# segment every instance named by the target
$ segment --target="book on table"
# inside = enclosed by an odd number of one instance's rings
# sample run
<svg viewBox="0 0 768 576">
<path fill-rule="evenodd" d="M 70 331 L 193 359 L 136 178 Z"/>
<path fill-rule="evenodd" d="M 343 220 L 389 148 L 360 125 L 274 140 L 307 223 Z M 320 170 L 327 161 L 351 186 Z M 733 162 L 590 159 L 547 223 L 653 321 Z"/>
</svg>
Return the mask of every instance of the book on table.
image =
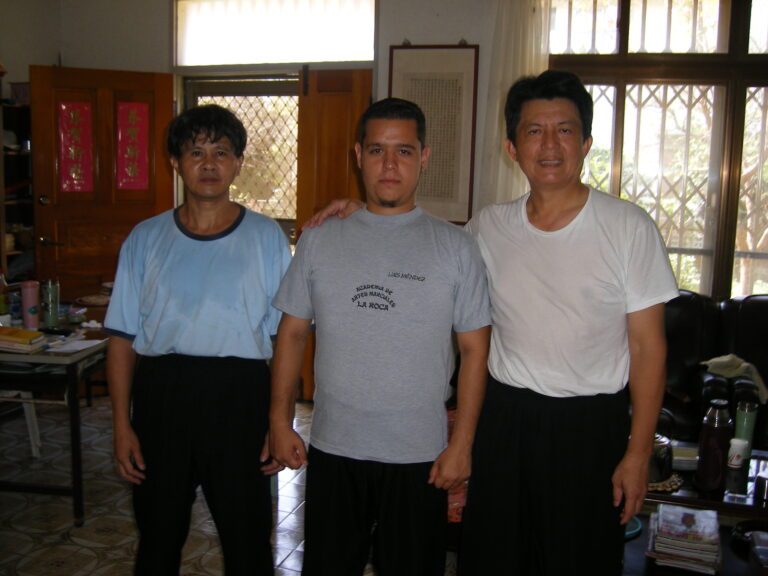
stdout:
<svg viewBox="0 0 768 576">
<path fill-rule="evenodd" d="M 8 352 L 29 354 L 45 349 L 48 342 L 44 339 L 43 340 L 30 344 L 22 344 L 11 342 L 0 341 L 0 352 Z"/>
<path fill-rule="evenodd" d="M 8 343 L 26 345 L 32 345 L 45 340 L 45 333 L 35 330 L 30 330 L 21 328 L 4 326 L 0 326 L 0 343 Z"/>
</svg>

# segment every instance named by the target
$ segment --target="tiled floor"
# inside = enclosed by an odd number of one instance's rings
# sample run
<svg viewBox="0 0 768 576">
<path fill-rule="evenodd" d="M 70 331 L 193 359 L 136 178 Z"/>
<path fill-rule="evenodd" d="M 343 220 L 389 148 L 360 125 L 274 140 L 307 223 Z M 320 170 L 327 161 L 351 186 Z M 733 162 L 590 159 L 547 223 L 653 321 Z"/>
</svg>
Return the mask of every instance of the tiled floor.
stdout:
<svg viewBox="0 0 768 576">
<path fill-rule="evenodd" d="M 69 497 L 36 494 L 0 492 L 0 576 L 121 576 L 131 574 L 136 544 L 136 532 L 132 517 L 130 488 L 114 471 L 111 452 L 111 415 L 108 398 L 96 398 L 93 408 L 82 408 L 83 464 L 85 488 L 85 524 L 79 528 L 73 527 L 71 501 Z M 0 478 L 60 484 L 69 483 L 70 459 L 66 410 L 63 406 L 37 405 L 42 445 L 40 459 L 32 458 L 24 417 L 19 410 L 15 416 L 0 418 Z M 297 576 L 301 569 L 303 542 L 304 470 L 286 470 L 277 475 L 277 493 L 274 499 L 275 527 L 273 537 L 276 576 Z M 183 553 L 182 575 L 223 575 L 219 545 L 214 526 L 201 495 L 194 506 L 191 531 Z M 308 438 L 312 413 L 311 404 L 298 404 L 295 427 L 304 438 Z M 455 573 L 455 558 L 449 553 L 447 576 Z M 366 576 L 375 574 L 368 566 Z"/>
</svg>

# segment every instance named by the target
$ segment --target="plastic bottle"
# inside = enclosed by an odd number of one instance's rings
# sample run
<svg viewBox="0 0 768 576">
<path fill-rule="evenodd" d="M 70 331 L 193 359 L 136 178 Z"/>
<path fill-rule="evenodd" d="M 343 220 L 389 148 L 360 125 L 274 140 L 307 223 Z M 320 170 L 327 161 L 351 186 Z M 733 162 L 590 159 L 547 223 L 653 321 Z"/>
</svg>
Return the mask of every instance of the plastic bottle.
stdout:
<svg viewBox="0 0 768 576">
<path fill-rule="evenodd" d="M 729 448 L 729 442 L 733 435 L 733 425 L 728 408 L 727 400 L 714 398 L 704 418 L 699 441 L 699 457 L 695 479 L 696 485 L 700 491 L 705 493 L 718 491 L 724 488 L 727 457 Z"/>
</svg>

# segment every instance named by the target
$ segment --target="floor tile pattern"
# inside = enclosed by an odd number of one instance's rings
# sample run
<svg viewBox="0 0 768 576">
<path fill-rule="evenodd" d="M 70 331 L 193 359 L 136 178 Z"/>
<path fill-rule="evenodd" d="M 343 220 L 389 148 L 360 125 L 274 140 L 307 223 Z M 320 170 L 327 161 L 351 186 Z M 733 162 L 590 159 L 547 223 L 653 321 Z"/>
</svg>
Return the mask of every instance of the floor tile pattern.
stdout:
<svg viewBox="0 0 768 576">
<path fill-rule="evenodd" d="M 96 398 L 92 407 L 82 407 L 82 445 L 85 494 L 85 524 L 79 528 L 73 527 L 71 499 L 63 496 L 8 492 L 0 492 L 0 576 L 126 576 L 131 574 L 137 536 L 132 514 L 130 486 L 116 475 L 112 461 L 111 414 L 108 398 Z M 66 407 L 41 404 L 36 407 L 42 443 L 40 459 L 32 457 L 24 416 L 20 410 L 0 418 L 0 479 L 56 484 L 69 484 L 70 460 Z M 305 470 L 285 470 L 276 476 L 273 503 L 274 524 L 273 541 L 276 576 L 296 576 L 300 574 L 303 550 L 303 518 Z M 191 530 L 184 549 L 181 575 L 217 576 L 223 574 L 221 554 L 215 529 L 201 493 L 194 506 Z M 308 438 L 312 414 L 311 404 L 298 403 L 295 426 L 304 439 Z M 455 558 L 450 553 L 446 576 L 455 574 Z M 374 576 L 374 570 L 369 565 L 364 576 Z"/>
</svg>

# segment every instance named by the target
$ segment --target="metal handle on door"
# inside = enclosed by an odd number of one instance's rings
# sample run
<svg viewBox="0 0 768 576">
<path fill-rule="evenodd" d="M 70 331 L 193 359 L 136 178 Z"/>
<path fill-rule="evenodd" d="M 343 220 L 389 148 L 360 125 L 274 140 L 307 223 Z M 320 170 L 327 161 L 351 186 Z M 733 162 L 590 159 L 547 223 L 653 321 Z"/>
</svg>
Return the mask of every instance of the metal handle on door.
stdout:
<svg viewBox="0 0 768 576">
<path fill-rule="evenodd" d="M 39 204 L 43 206 L 47 206 L 51 203 L 50 198 L 46 195 L 41 195 L 38 200 Z"/>
<path fill-rule="evenodd" d="M 62 242 L 57 242 L 53 241 L 48 237 L 44 236 L 40 236 L 39 239 L 40 245 L 44 247 L 51 246 L 63 246 L 66 245 Z"/>
</svg>

